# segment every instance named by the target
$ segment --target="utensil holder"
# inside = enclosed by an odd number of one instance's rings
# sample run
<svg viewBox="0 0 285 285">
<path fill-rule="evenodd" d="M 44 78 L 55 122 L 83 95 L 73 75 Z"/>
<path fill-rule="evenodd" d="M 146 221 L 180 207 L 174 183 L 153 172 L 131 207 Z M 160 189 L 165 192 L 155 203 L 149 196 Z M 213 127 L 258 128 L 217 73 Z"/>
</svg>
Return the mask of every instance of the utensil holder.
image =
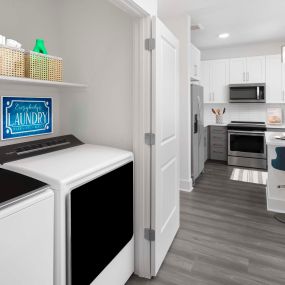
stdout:
<svg viewBox="0 0 285 285">
<path fill-rule="evenodd" d="M 223 124 L 223 116 L 221 115 L 216 115 L 216 124 Z"/>
</svg>

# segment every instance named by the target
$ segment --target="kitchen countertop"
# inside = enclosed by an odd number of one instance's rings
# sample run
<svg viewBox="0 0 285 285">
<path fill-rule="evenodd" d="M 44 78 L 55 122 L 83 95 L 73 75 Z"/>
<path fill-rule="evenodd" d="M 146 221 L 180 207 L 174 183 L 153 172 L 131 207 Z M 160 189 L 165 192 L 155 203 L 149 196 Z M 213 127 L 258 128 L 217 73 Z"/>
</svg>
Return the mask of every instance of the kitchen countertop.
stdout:
<svg viewBox="0 0 285 285">
<path fill-rule="evenodd" d="M 280 140 L 275 138 L 275 136 L 277 136 L 284 135 L 285 137 L 285 132 L 265 132 L 266 143 L 267 145 L 280 146 L 284 146 L 285 148 L 285 140 Z"/>
<path fill-rule="evenodd" d="M 267 124 L 266 126 L 267 128 L 278 129 L 284 129 L 285 131 L 285 124 L 279 125 L 271 125 Z"/>
<path fill-rule="evenodd" d="M 224 126 L 224 127 L 228 125 L 228 123 L 219 124 L 215 123 L 207 123 L 209 124 L 205 124 L 204 127 L 213 126 Z"/>
<path fill-rule="evenodd" d="M 266 128 L 273 129 L 284 129 L 284 133 L 285 131 L 285 124 L 279 125 L 272 125 L 266 124 Z M 231 122 L 226 122 L 222 124 L 212 123 L 207 123 L 203 126 L 205 127 L 212 126 L 226 126 Z"/>
</svg>

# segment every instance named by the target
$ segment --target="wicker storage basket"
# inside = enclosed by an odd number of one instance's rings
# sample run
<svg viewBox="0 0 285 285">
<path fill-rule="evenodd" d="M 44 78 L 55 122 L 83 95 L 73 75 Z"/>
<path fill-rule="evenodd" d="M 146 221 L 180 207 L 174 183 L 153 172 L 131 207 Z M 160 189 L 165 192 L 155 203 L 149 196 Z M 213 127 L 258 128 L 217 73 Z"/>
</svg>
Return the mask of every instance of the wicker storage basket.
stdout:
<svg viewBox="0 0 285 285">
<path fill-rule="evenodd" d="M 18 49 L 0 45 L 0 75 L 5 76 L 24 77 L 25 73 L 24 51 L 23 49 Z"/>
<path fill-rule="evenodd" d="M 53 56 L 49 56 L 48 59 L 48 80 L 53 81 L 63 81 L 63 62 L 62 58 Z"/>
<path fill-rule="evenodd" d="M 63 72 L 62 58 L 52 56 L 34 52 L 28 50 L 25 54 L 25 76 L 29 78 L 41 80 L 58 81 L 62 81 L 62 70 Z"/>
</svg>

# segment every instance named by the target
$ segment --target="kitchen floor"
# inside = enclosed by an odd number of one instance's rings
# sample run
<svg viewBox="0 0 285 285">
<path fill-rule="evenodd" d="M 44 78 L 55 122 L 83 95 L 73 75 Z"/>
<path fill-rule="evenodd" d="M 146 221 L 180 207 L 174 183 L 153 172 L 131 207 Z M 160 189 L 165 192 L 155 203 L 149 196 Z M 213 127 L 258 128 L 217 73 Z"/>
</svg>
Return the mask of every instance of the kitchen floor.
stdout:
<svg viewBox="0 0 285 285">
<path fill-rule="evenodd" d="M 272 213 L 267 212 L 265 186 L 258 184 L 254 184 L 230 180 L 233 168 L 225 165 L 212 162 L 207 162 L 204 175 L 198 180 L 193 193 L 181 193 L 181 227 L 165 260 L 157 277 L 151 280 L 145 280 L 133 276 L 126 285 L 206 285 L 210 284 L 221 285 L 257 285 L 266 284 L 270 285 L 285 284 L 285 224 L 280 223 L 275 220 Z"/>
</svg>

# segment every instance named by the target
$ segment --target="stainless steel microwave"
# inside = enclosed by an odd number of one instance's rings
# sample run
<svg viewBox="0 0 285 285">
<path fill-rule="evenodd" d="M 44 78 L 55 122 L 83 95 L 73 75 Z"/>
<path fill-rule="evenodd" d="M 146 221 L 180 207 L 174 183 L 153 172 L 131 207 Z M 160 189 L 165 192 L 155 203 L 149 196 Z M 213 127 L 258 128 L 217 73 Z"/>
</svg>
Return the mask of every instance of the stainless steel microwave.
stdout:
<svg viewBox="0 0 285 285">
<path fill-rule="evenodd" d="M 232 103 L 265 103 L 266 101 L 266 87 L 265 83 L 263 84 L 235 84 L 229 85 L 229 102 Z"/>
</svg>

